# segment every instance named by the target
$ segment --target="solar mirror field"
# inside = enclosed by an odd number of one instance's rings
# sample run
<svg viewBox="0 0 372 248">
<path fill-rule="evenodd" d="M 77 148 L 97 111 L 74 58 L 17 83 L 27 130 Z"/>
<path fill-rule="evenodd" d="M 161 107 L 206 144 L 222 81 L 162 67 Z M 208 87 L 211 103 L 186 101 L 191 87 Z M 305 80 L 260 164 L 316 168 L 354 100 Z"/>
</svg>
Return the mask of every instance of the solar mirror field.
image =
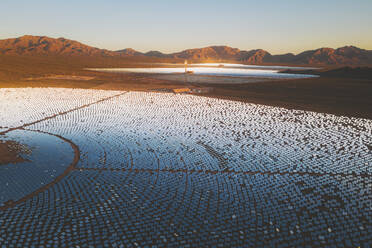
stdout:
<svg viewBox="0 0 372 248">
<path fill-rule="evenodd" d="M 83 89 L 43 88 L 9 88 L 0 90 L 0 151 L 5 151 L 0 162 L 0 245 L 4 247 L 372 247 L 372 120 L 346 117 L 184 94 Z"/>
</svg>

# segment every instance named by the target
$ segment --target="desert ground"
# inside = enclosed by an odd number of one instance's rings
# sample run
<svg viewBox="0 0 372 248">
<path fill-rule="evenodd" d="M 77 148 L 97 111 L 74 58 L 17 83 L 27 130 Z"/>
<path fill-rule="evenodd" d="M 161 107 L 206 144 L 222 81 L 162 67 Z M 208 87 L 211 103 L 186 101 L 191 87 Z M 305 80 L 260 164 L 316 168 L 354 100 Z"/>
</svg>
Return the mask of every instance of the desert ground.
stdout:
<svg viewBox="0 0 372 248">
<path fill-rule="evenodd" d="M 25 158 L 22 158 L 22 153 L 26 153 L 24 147 L 16 142 L 12 141 L 0 141 L 0 166 L 5 164 L 14 163 L 18 163 L 25 162 Z"/>
<path fill-rule="evenodd" d="M 133 74 L 129 73 L 123 74 L 89 71 L 85 68 L 101 68 L 136 67 L 151 66 L 151 61 L 139 61 L 127 59 L 103 58 L 98 60 L 87 57 L 77 57 L 29 56 L 8 56 L 2 55 L 0 59 L 0 87 L 62 87 L 88 89 L 126 90 L 149 91 L 160 89 L 174 89 L 185 87 L 213 87 L 212 91 L 200 94 L 204 96 L 221 98 L 287 108 L 312 111 L 352 117 L 372 119 L 372 97 L 372 69 L 368 69 L 360 78 L 353 73 L 351 77 L 347 77 L 343 73 L 338 73 L 317 78 L 282 80 L 259 79 L 249 78 L 242 79 L 187 75 L 186 81 L 184 76 L 174 75 Z M 157 62 L 167 62 L 165 61 L 153 61 Z"/>
</svg>

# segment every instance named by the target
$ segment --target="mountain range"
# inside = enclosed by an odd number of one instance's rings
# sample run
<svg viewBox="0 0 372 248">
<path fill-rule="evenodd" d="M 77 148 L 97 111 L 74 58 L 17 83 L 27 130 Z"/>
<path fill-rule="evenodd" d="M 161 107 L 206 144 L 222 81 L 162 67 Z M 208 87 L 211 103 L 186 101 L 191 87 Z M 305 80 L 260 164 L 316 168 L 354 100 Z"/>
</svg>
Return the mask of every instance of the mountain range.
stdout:
<svg viewBox="0 0 372 248">
<path fill-rule="evenodd" d="M 35 36 L 27 35 L 17 38 L 0 40 L 0 55 L 47 55 L 80 56 L 128 57 L 148 57 L 174 59 L 182 60 L 186 59 L 196 61 L 236 61 L 251 64 L 297 64 L 320 65 L 372 65 L 372 51 L 359 48 L 352 46 L 347 46 L 336 49 L 330 48 L 321 48 L 314 50 L 305 51 L 296 55 L 291 53 L 279 55 L 273 55 L 264 50 L 260 49 L 246 51 L 226 46 L 211 46 L 203 48 L 190 49 L 175 53 L 169 54 L 165 54 L 158 51 L 152 51 L 145 53 L 140 52 L 130 48 L 114 51 L 92 47 L 79 42 L 63 38 L 51 38 L 44 36 Z"/>
</svg>

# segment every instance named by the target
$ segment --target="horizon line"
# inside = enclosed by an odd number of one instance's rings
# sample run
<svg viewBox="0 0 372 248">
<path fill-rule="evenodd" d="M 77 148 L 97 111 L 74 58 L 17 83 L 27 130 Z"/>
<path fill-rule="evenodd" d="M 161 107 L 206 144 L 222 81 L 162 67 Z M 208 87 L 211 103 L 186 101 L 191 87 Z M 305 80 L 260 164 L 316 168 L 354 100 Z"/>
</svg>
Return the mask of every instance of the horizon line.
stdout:
<svg viewBox="0 0 372 248">
<path fill-rule="evenodd" d="M 77 42 L 90 47 L 109 51 L 114 52 L 116 52 L 127 49 L 131 49 L 137 52 L 145 54 L 151 52 L 159 52 L 166 55 L 170 55 L 176 53 L 178 53 L 189 50 L 200 49 L 212 47 L 228 47 L 233 49 L 237 49 L 241 51 L 245 51 L 262 50 L 267 52 L 272 55 L 284 55 L 289 54 L 298 55 L 304 52 L 311 51 L 319 50 L 320 49 L 334 49 L 334 50 L 346 47 L 354 47 L 360 49 L 362 49 L 368 51 L 372 51 L 372 49 L 368 49 L 359 47 L 354 45 L 346 45 L 338 47 L 334 47 L 326 46 L 310 49 L 305 49 L 298 53 L 292 52 L 278 53 L 274 54 L 269 51 L 265 49 L 260 48 L 250 49 L 243 49 L 235 47 L 233 47 L 229 45 L 207 45 L 202 47 L 186 48 L 182 50 L 180 50 L 176 52 L 170 52 L 170 53 L 159 51 L 161 50 L 154 50 L 154 49 L 146 51 L 140 50 L 135 49 L 131 47 L 127 47 L 120 49 L 116 50 L 112 50 L 107 48 L 103 48 L 93 45 L 88 44 L 88 42 L 82 41 L 72 38 L 67 38 L 62 36 L 57 38 L 52 36 L 44 35 L 39 35 L 25 34 L 23 35 L 15 37 L 1 38 L 0 37 L 0 41 L 3 40 L 15 39 L 27 36 L 34 37 L 43 37 L 53 39 L 64 39 L 72 41 Z"/>
</svg>

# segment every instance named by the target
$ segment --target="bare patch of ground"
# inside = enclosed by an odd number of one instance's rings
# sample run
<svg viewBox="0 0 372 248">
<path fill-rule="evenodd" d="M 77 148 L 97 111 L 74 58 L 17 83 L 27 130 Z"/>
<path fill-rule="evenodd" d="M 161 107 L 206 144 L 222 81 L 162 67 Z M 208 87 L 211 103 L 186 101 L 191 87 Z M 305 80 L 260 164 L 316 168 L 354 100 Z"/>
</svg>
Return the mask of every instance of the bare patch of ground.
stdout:
<svg viewBox="0 0 372 248">
<path fill-rule="evenodd" d="M 245 77 L 211 76 L 204 75 L 176 74 L 160 74 L 152 76 L 153 78 L 165 80 L 176 81 L 187 83 L 191 83 L 212 84 L 242 84 L 253 83 L 273 81 L 279 81 L 279 79 L 265 78 Z"/>
<path fill-rule="evenodd" d="M 21 163 L 28 161 L 21 156 L 21 154 L 30 154 L 32 151 L 24 145 L 18 143 L 14 141 L 1 141 L 0 139 L 0 165 Z"/>
<path fill-rule="evenodd" d="M 87 76 L 71 75 L 50 75 L 48 76 L 32 78 L 34 77 L 28 78 L 25 80 L 41 80 L 46 79 L 57 80 L 61 80 L 86 81 L 94 79 L 95 78 L 91 76 Z"/>
</svg>

